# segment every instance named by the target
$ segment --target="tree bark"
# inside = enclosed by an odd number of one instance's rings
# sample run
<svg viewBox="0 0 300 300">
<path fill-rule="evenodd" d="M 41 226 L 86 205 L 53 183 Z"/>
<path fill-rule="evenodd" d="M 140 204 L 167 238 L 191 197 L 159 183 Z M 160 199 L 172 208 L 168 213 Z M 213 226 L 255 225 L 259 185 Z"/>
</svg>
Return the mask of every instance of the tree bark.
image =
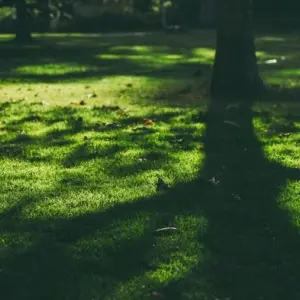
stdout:
<svg viewBox="0 0 300 300">
<path fill-rule="evenodd" d="M 206 26 L 211 26 L 215 24 L 216 14 L 216 0 L 202 0 L 201 3 L 201 23 Z"/>
<path fill-rule="evenodd" d="M 16 33 L 15 39 L 17 42 L 24 43 L 31 42 L 32 38 L 30 30 L 29 25 L 27 5 L 25 1 L 26 0 L 17 0 L 15 1 L 16 15 L 16 26 L 15 35 Z"/>
<path fill-rule="evenodd" d="M 160 8 L 161 20 L 161 24 L 163 29 L 167 29 L 167 14 L 165 4 L 165 0 L 160 0 Z"/>
<path fill-rule="evenodd" d="M 232 95 L 252 95 L 262 91 L 263 84 L 258 72 L 257 62 L 255 50 L 254 38 L 252 30 L 252 0 L 218 0 L 217 13 L 217 44 L 213 70 L 213 74 L 211 84 L 211 92 L 213 96 Z"/>
</svg>

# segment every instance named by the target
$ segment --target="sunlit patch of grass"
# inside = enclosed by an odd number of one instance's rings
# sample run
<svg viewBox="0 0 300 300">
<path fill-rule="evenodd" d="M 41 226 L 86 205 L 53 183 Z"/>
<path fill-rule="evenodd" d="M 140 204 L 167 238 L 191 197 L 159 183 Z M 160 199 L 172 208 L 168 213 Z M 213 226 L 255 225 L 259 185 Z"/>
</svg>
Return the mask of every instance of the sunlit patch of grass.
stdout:
<svg viewBox="0 0 300 300">
<path fill-rule="evenodd" d="M 296 69 L 292 68 L 294 69 L 284 69 L 280 71 L 274 73 L 275 77 L 277 74 L 282 77 L 286 77 L 291 78 L 296 77 L 296 79 L 298 79 L 300 74 L 300 69 Z"/>
<path fill-rule="evenodd" d="M 284 209 L 288 211 L 290 215 L 291 221 L 300 231 L 300 202 L 296 200 L 299 199 L 300 192 L 300 188 L 299 181 L 295 181 L 289 180 L 286 184 L 282 192 L 279 196 L 277 200 L 279 205 L 281 209 Z"/>
<path fill-rule="evenodd" d="M 191 49 L 191 54 L 188 53 L 187 49 L 183 48 L 178 50 L 177 54 L 172 52 L 175 51 L 166 47 L 154 46 L 142 46 L 130 47 L 120 46 L 118 47 L 114 47 L 110 49 L 113 52 L 110 54 L 99 54 L 97 57 L 101 59 L 120 60 L 124 59 L 131 60 L 137 63 L 145 65 L 150 65 L 154 67 L 161 67 L 164 65 L 168 65 L 182 63 L 186 62 L 189 63 L 201 62 L 204 63 L 212 64 L 214 58 L 215 50 L 210 48 L 199 48 Z M 127 54 L 133 51 L 136 53 L 134 54 Z"/>
<path fill-rule="evenodd" d="M 257 40 L 258 42 L 263 41 L 280 42 L 284 42 L 287 40 L 283 37 L 275 36 L 261 36 L 263 37 L 259 37 Z"/>
<path fill-rule="evenodd" d="M 124 105 L 110 110 L 110 106 L 76 107 L 61 108 L 54 106 L 46 106 L 39 103 L 30 104 L 23 102 L 7 102 L 7 108 L 2 109 L 0 115 L 2 125 L 0 155 L 3 161 L 3 165 L 9 165 L 11 159 L 18 162 L 19 171 L 15 172 L 8 167 L 6 172 L 11 171 L 12 180 L 16 183 L 22 176 L 27 183 L 34 181 L 33 189 L 42 196 L 20 211 L 24 218 L 67 218 L 101 210 L 105 207 L 113 205 L 116 201 L 120 202 L 133 201 L 142 197 L 148 197 L 157 193 L 156 188 L 157 177 L 161 176 L 171 185 L 175 185 L 179 182 L 191 180 L 196 176 L 199 169 L 199 165 L 204 159 L 203 153 L 197 148 L 199 144 L 198 140 L 204 133 L 204 125 L 197 122 L 186 124 L 184 119 L 189 119 L 191 114 L 195 114 L 195 109 L 163 108 L 150 106 L 128 109 Z M 26 179 L 26 171 L 31 177 L 32 172 L 23 161 L 29 163 L 30 168 L 36 168 L 36 175 L 38 179 Z M 2 195 L 7 194 L 5 190 L 11 183 L 10 179 L 3 187 Z M 145 126 L 144 123 L 148 119 L 152 122 L 150 126 Z M 41 195 L 48 191 L 51 195 L 46 198 Z M 43 186 L 44 175 L 49 177 Z M 6 206 L 6 201 L 2 201 L 3 210 Z M 38 171 L 40 167 L 44 171 Z"/>
<path fill-rule="evenodd" d="M 199 62 L 199 63 L 203 62 L 201 63 L 213 64 L 215 52 L 215 50 L 210 48 L 197 48 L 192 50 L 192 55 L 189 59 L 188 57 L 188 62 L 195 63 Z"/>
<path fill-rule="evenodd" d="M 0 88 L 0 90 L 2 97 L 2 101 L 15 101 L 24 100 L 28 102 L 44 103 L 46 105 L 56 105 L 56 104 L 69 106 L 70 105 L 77 108 L 80 107 L 80 101 L 84 100 L 86 102 L 87 106 L 115 104 L 121 100 L 125 105 L 130 107 L 135 97 L 139 102 L 140 101 L 147 98 L 147 96 L 158 94 L 160 86 L 168 81 L 163 82 L 158 79 L 153 79 L 145 77 L 129 76 L 120 76 L 116 75 L 108 78 L 104 78 L 99 80 L 86 83 L 78 83 L 75 85 L 71 83 L 62 84 L 58 83 L 52 84 L 35 84 L 31 83 L 25 84 L 10 84 Z M 47 68 L 43 68 L 38 72 L 47 72 Z M 68 68 L 64 70 L 59 70 L 59 72 L 67 72 Z"/>
<path fill-rule="evenodd" d="M 161 67 L 165 65 L 173 65 L 178 63 L 179 62 L 184 60 L 184 56 L 179 54 L 167 54 L 155 53 L 152 55 L 140 55 L 142 54 L 134 55 L 110 54 L 102 54 L 95 56 L 101 59 L 103 59 L 108 60 L 106 59 L 115 60 L 126 60 L 134 62 L 140 65 L 156 67 Z"/>
<path fill-rule="evenodd" d="M 273 106 L 266 107 L 262 110 L 260 110 L 261 117 L 254 118 L 254 126 L 259 137 L 262 142 L 265 155 L 269 159 L 287 167 L 300 168 L 299 140 L 300 138 L 300 121 L 293 120 L 299 116 L 299 110 L 293 110 L 292 115 L 287 104 L 286 108 L 282 106 L 277 107 L 275 103 Z"/>
<path fill-rule="evenodd" d="M 90 66 L 83 66 L 79 64 L 71 63 L 72 64 L 58 63 L 52 63 L 54 64 L 49 63 L 48 64 L 29 66 L 31 65 L 27 66 L 18 67 L 18 68 L 14 70 L 14 72 L 22 74 L 32 74 L 37 75 L 46 74 L 51 75 L 60 74 L 75 73 L 91 71 L 96 71 L 97 69 Z"/>
<path fill-rule="evenodd" d="M 168 46 L 161 46 L 141 45 L 133 45 L 131 46 L 114 46 L 110 48 L 111 52 L 116 54 L 129 53 L 133 51 L 135 53 L 141 55 L 146 54 L 150 55 L 151 53 L 152 55 L 155 53 L 165 53 L 169 51 L 167 50 L 170 50 Z"/>
</svg>

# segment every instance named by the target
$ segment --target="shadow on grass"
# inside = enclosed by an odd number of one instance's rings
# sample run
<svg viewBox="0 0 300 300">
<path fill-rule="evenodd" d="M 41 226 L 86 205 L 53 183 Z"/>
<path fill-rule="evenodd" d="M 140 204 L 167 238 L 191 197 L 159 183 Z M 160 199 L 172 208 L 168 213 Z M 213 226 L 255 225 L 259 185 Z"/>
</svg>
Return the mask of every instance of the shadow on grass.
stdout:
<svg viewBox="0 0 300 300">
<path fill-rule="evenodd" d="M 1 66 L 0 81 L 14 83 L 23 82 L 32 82 L 36 83 L 47 82 L 75 81 L 97 79 L 118 75 L 145 76 L 163 78 L 183 78 L 191 75 L 202 65 L 203 74 L 209 73 L 213 58 L 213 54 L 215 46 L 214 35 L 213 31 L 201 31 L 183 35 L 169 36 L 161 33 L 145 36 L 130 36 L 110 37 L 93 35 L 69 36 L 46 36 L 46 43 L 29 47 L 18 47 L 0 42 L 0 60 Z M 299 61 L 298 51 L 300 47 L 296 35 L 277 35 L 273 34 L 270 36 L 266 35 L 257 37 L 257 49 L 263 53 L 261 61 L 261 66 L 268 78 L 270 72 L 278 71 L 278 78 L 286 78 L 287 76 L 298 77 L 295 63 Z M 265 60 L 275 58 L 279 61 L 274 64 L 266 64 Z M 291 75 L 284 74 L 288 70 L 294 74 Z"/>
<path fill-rule="evenodd" d="M 32 243 L 20 253 L 11 251 L 1 258 L 0 287 L 1 299 L 149 299 L 160 295 L 167 299 L 271 299 L 298 299 L 300 295 L 299 281 L 300 277 L 300 244 L 299 229 L 292 224 L 290 215 L 281 207 L 277 200 L 288 180 L 300 180 L 300 170 L 283 167 L 266 159 L 253 127 L 253 114 L 251 101 L 241 102 L 234 113 L 227 109 L 227 102 L 219 99 L 212 101 L 207 113 L 204 117 L 207 127 L 204 139 L 205 163 L 200 172 L 198 179 L 190 183 L 180 184 L 160 195 L 127 203 L 117 203 L 103 211 L 67 219 L 57 220 L 22 220 L 19 213 L 28 203 L 28 195 L 15 207 L 0 216 L 2 232 L 24 235 L 30 233 L 34 238 Z M 180 216 L 193 217 L 202 216 L 207 220 L 207 231 L 198 233 L 199 256 L 203 256 L 202 262 L 195 266 L 170 282 L 158 282 L 150 277 L 145 282 L 143 287 L 134 284 L 135 279 L 159 268 L 159 264 L 152 264 L 159 251 L 154 247 L 159 238 L 152 230 L 174 223 Z M 96 235 L 98 240 L 87 249 L 83 248 L 83 254 L 77 253 L 73 246 L 84 239 Z M 172 254 L 181 248 L 166 253 L 163 262 L 172 263 Z M 128 294 L 117 287 L 132 281 Z M 188 230 L 173 234 L 183 239 L 190 234 Z M 239 127 L 224 122 L 224 120 L 235 122 Z M 107 241 L 107 235 L 112 235 L 113 243 Z M 125 237 L 129 230 L 130 239 Z M 31 195 L 35 199 L 40 195 Z M 129 166 L 130 173 L 133 166 Z"/>
<path fill-rule="evenodd" d="M 214 38 L 211 34 L 201 33 L 202 39 L 194 39 L 195 34 L 171 37 L 164 34 L 157 34 L 146 36 L 103 37 L 95 35 L 83 35 L 75 37 L 65 36 L 47 37 L 45 44 L 28 47 L 18 47 L 2 42 L 0 45 L 1 67 L 0 80 L 7 82 L 43 82 L 53 82 L 68 81 L 90 79 L 99 79 L 105 77 L 119 75 L 143 75 L 161 77 L 182 77 L 184 73 L 192 72 L 198 69 L 198 65 L 182 61 L 193 57 L 192 51 L 194 47 L 205 47 L 212 48 L 214 44 Z M 36 68 L 40 68 L 48 64 L 50 69 L 52 64 L 56 64 L 56 70 L 50 74 L 47 70 L 41 70 L 36 74 Z M 176 55 L 175 59 L 177 63 L 175 68 L 171 56 Z M 20 68 L 30 68 L 24 72 Z M 209 68 L 204 62 L 204 67 Z"/>
</svg>

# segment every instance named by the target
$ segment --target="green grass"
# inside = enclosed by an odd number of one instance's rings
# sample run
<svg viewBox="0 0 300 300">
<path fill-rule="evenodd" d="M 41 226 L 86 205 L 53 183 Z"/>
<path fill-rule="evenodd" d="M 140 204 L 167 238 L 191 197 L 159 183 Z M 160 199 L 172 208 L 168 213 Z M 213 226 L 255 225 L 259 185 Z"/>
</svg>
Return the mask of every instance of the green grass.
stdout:
<svg viewBox="0 0 300 300">
<path fill-rule="evenodd" d="M 137 299 L 190 299 L 209 300 L 298 299 L 300 295 L 300 204 L 300 127 L 298 39 L 294 35 L 257 37 L 261 72 L 266 82 L 277 85 L 273 96 L 253 102 L 216 102 L 208 100 L 207 89 L 214 52 L 214 35 L 203 31 L 180 36 L 159 34 L 141 36 L 47 35 L 41 44 L 19 48 L 7 42 L 8 35 L 1 38 L 0 137 L 1 182 L 0 190 L 0 299 L 76 299 L 80 300 Z M 204 75 L 200 78 L 191 77 L 201 63 Z M 162 179 L 169 187 L 158 188 L 158 180 Z M 277 57 L 278 63 L 271 65 L 264 62 Z M 165 227 L 174 227 L 178 230 L 156 231 Z"/>
</svg>

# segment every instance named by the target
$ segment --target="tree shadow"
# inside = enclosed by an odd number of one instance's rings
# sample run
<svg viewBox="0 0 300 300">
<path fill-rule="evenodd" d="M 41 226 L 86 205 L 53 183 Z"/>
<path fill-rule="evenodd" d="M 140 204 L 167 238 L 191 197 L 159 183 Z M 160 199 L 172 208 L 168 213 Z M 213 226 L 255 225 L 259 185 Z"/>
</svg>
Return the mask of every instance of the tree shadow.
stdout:
<svg viewBox="0 0 300 300">
<path fill-rule="evenodd" d="M 174 223 L 176 218 L 182 216 L 204 216 L 208 224 L 205 233 L 199 231 L 198 242 L 203 247 L 198 251 L 203 252 L 204 260 L 179 279 L 162 285 L 148 278 L 143 296 L 132 294 L 131 299 L 151 298 L 150 290 L 159 288 L 165 299 L 284 299 L 297 299 L 300 295 L 299 279 L 300 275 L 300 259 L 298 254 L 300 249 L 299 229 L 292 224 L 291 217 L 278 200 L 280 195 L 288 181 L 300 180 L 300 170 L 286 167 L 270 161 L 266 158 L 253 126 L 254 113 L 251 100 L 238 102 L 236 109 L 232 111 L 225 100 L 213 99 L 204 118 L 207 128 L 203 139 L 206 158 L 204 166 L 200 170 L 198 179 L 192 182 L 179 184 L 162 194 L 136 201 L 109 205 L 105 210 L 67 219 L 56 220 L 38 219 L 30 221 L 20 218 L 19 212 L 28 205 L 28 194 L 18 205 L 0 216 L 2 228 L 6 232 L 22 234 L 30 233 L 32 237 L 31 244 L 20 253 L 11 251 L 1 258 L 2 271 L 0 274 L 1 294 L 4 299 L 102 299 L 106 297 L 114 299 L 123 299 L 122 294 L 113 296 L 118 286 L 159 267 L 153 261 L 158 252 L 153 246 L 158 242 L 155 229 Z M 84 254 L 77 253 L 75 245 L 96 235 L 95 242 L 81 250 Z M 50 192 L 59 194 L 59 185 L 67 181 L 59 181 L 57 186 Z M 183 237 L 189 233 L 184 231 L 178 235 Z M 17 281 L 19 289 L 12 288 Z M 135 226 L 143 229 L 138 233 Z M 31 195 L 35 200 L 39 195 Z M 129 166 L 130 173 L 133 167 Z"/>
<path fill-rule="evenodd" d="M 278 198 L 288 181 L 297 181 L 300 177 L 300 170 L 281 166 L 266 159 L 253 127 L 253 113 L 251 108 L 252 102 L 243 102 L 230 121 L 234 122 L 241 127 L 223 124 L 228 118 L 228 111 L 226 102 L 217 101 L 212 102 L 208 115 L 208 121 L 205 142 L 206 161 L 203 170 L 204 174 L 215 178 L 215 189 L 202 192 L 198 204 L 209 222 L 209 226 L 205 237 L 201 236 L 200 240 L 204 243 L 210 253 L 210 261 L 207 266 L 196 268 L 183 280 L 169 285 L 164 292 L 171 297 L 183 298 L 184 292 L 191 294 L 193 299 L 203 299 L 197 296 L 199 290 L 188 283 L 194 283 L 204 275 L 215 296 L 220 299 L 268 299 L 297 298 L 300 294 L 298 282 L 300 274 L 300 260 L 298 254 L 300 247 L 299 229 L 292 223 L 290 214 L 282 208 Z"/>
</svg>

